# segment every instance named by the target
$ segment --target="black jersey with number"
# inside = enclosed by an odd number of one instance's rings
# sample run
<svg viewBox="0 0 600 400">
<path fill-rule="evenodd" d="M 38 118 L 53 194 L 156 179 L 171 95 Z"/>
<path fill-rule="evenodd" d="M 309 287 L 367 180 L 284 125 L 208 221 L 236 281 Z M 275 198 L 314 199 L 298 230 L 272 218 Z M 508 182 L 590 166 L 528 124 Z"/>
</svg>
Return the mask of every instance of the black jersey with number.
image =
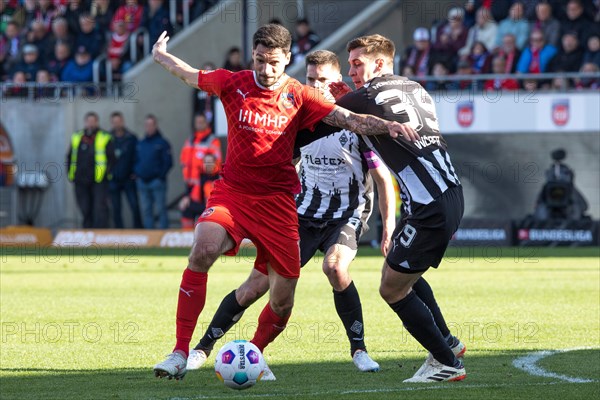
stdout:
<svg viewBox="0 0 600 400">
<path fill-rule="evenodd" d="M 434 103 L 430 96 L 420 84 L 403 77 L 392 75 L 387 75 L 373 79 L 360 89 L 346 95 L 336 102 L 340 106 L 357 113 L 370 114 L 387 120 L 410 124 L 420 134 L 420 141 L 411 142 L 402 137 L 392 138 L 388 135 L 364 136 L 365 141 L 379 156 L 388 167 L 399 182 L 404 213 L 411 215 L 416 207 L 431 203 L 449 188 L 459 186 L 460 182 L 450 159 L 445 141 L 440 134 Z"/>
</svg>

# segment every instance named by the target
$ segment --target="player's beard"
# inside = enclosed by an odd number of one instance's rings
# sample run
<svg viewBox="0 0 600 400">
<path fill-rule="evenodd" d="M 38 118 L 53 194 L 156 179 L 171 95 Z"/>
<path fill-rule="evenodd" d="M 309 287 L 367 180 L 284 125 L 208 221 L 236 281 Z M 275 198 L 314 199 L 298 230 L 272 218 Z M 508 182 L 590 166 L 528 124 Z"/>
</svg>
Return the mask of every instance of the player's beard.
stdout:
<svg viewBox="0 0 600 400">
<path fill-rule="evenodd" d="M 279 76 L 275 76 L 271 77 L 265 75 L 259 74 L 258 77 L 259 83 L 264 86 L 267 87 L 273 86 L 280 79 L 283 74 Z"/>
</svg>

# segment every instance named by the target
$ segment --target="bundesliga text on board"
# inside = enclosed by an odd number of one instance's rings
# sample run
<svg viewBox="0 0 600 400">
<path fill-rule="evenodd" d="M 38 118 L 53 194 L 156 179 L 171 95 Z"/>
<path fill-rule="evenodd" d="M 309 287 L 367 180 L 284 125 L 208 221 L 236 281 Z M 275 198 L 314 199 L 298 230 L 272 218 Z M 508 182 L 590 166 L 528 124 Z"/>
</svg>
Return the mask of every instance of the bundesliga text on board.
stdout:
<svg viewBox="0 0 600 400">
<path fill-rule="evenodd" d="M 593 231 L 588 229 L 583 230 L 565 229 L 519 229 L 518 234 L 519 240 L 524 241 L 534 241 L 545 242 L 549 241 L 558 242 L 568 242 L 589 243 L 593 242 Z"/>
</svg>

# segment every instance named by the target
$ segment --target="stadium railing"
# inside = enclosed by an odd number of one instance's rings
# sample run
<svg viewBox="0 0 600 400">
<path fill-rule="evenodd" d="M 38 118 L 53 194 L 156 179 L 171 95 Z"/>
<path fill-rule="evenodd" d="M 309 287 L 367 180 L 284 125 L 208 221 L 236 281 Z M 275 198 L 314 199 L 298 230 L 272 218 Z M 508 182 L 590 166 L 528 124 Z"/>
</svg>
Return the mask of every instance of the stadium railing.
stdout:
<svg viewBox="0 0 600 400">
<path fill-rule="evenodd" d="M 94 60 L 94 81 L 87 83 L 59 82 L 44 84 L 32 82 L 22 84 L 8 83 L 0 83 L 0 94 L 3 100 L 7 98 L 18 98 L 32 100 L 38 100 L 43 98 L 47 100 L 90 96 L 103 97 L 121 96 L 133 83 L 113 82 L 111 68 L 104 54 Z M 473 83 L 479 83 L 492 79 L 512 79 L 521 81 L 525 80 L 550 81 L 556 78 L 571 79 L 583 79 L 590 78 L 600 80 L 600 72 L 595 73 L 553 73 L 531 74 L 491 74 L 469 75 L 452 75 L 444 77 L 431 76 L 415 77 L 409 77 L 423 84 L 429 82 L 458 82 L 469 81 Z M 564 87 L 559 89 L 555 88 L 536 88 L 540 91 L 557 92 L 574 90 L 583 91 L 597 91 L 597 88 L 584 88 Z M 105 83 L 100 80 L 102 63 L 105 63 L 107 76 Z M 474 85 L 468 89 L 476 88 Z"/>
<path fill-rule="evenodd" d="M 130 56 L 131 62 L 135 63 L 139 62 L 137 61 L 150 53 L 150 40 L 148 32 L 146 28 L 140 27 L 135 31 L 131 34 L 130 39 L 129 47 L 130 51 Z M 138 50 L 137 41 L 140 36 L 142 37 L 142 41 L 143 53 L 140 58 L 138 54 Z"/>
</svg>

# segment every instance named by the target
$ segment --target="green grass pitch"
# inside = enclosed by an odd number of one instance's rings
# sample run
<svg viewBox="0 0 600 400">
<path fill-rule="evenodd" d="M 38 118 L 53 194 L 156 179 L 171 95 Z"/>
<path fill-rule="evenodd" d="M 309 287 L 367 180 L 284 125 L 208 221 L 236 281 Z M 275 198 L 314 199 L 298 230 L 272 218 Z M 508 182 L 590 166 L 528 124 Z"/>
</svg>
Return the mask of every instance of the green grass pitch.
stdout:
<svg viewBox="0 0 600 400">
<path fill-rule="evenodd" d="M 464 361 L 468 375 L 464 382 L 422 385 L 401 383 L 419 367 L 427 355 L 402 327 L 399 319 L 377 295 L 382 257 L 370 249 L 361 249 L 350 270 L 362 298 L 368 350 L 383 368 L 377 373 L 358 373 L 351 362 L 347 340 L 334 309 L 331 290 L 320 268 L 319 256 L 305 267 L 297 289 L 295 309 L 287 329 L 264 353 L 278 381 L 261 383 L 241 393 L 225 388 L 215 377 L 212 358 L 200 371 L 191 371 L 182 382 L 154 379 L 152 366 L 170 352 L 174 343 L 174 322 L 179 280 L 187 258 L 183 251 L 142 252 L 123 250 L 59 251 L 2 250 L 0 261 L 0 299 L 1 321 L 0 364 L 0 399 L 227 399 L 231 398 L 332 399 L 593 399 L 600 394 L 600 260 L 597 248 L 578 250 L 506 249 L 450 249 L 440 269 L 425 273 L 451 328 L 469 347 Z M 249 273 L 253 255 L 219 259 L 211 272 L 206 306 L 201 316 L 194 340 L 198 340 L 223 296 L 236 287 Z M 251 338 L 266 298 L 248 310 L 239 324 L 226 336 L 227 340 Z M 522 358 L 540 350 L 579 349 L 543 357 L 533 365 L 543 376 L 532 375 Z"/>
</svg>

